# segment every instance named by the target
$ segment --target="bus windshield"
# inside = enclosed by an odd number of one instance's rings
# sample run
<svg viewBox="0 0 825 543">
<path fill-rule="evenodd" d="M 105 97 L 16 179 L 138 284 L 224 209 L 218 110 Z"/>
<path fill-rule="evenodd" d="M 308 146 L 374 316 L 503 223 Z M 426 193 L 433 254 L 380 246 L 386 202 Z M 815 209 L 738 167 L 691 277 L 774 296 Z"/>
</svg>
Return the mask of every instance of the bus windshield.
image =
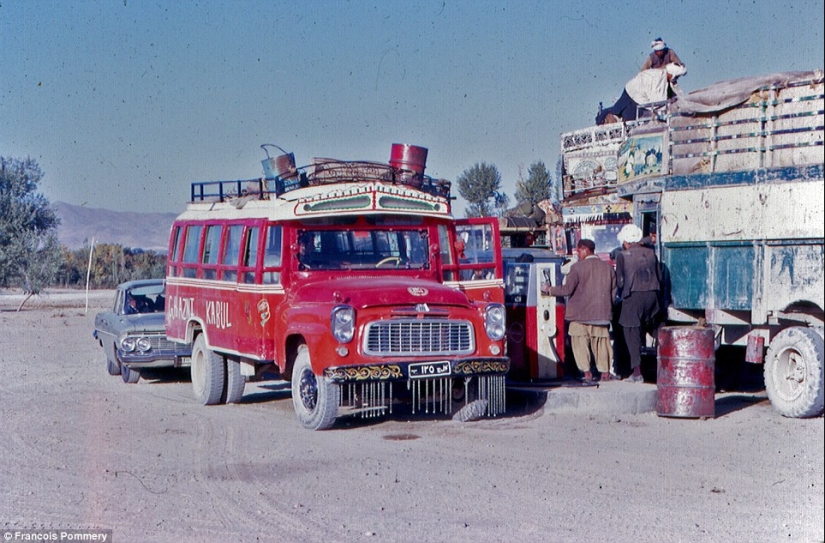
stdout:
<svg viewBox="0 0 825 543">
<path fill-rule="evenodd" d="M 347 229 L 302 230 L 298 232 L 299 245 L 296 256 L 300 268 L 305 270 L 398 268 L 409 269 L 426 269 L 430 267 L 428 252 L 428 235 L 426 229 Z"/>
</svg>

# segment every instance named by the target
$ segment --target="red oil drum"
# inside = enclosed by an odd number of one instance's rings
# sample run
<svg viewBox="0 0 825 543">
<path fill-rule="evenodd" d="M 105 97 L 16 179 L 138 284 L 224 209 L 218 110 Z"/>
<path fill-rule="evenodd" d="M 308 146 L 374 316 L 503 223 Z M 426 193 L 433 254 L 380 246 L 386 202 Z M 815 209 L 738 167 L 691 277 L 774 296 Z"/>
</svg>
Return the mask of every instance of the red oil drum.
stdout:
<svg viewBox="0 0 825 543">
<path fill-rule="evenodd" d="M 426 165 L 428 149 L 417 146 L 397 143 L 392 145 L 389 164 L 397 170 L 404 170 L 413 172 L 419 175 L 423 175 Z"/>
<path fill-rule="evenodd" d="M 694 326 L 674 326 L 660 328 L 658 338 L 657 377 L 657 414 L 661 416 L 695 418 L 711 418 L 715 416 L 715 385 L 714 368 L 715 364 L 714 333 L 712 329 Z"/>
</svg>

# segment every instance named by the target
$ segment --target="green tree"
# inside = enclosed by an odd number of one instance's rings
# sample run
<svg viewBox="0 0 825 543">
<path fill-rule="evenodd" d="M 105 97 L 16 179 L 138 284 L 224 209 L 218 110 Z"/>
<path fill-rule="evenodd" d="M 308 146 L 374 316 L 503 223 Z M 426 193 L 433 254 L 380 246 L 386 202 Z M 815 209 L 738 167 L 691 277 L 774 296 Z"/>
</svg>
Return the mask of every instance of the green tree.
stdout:
<svg viewBox="0 0 825 543">
<path fill-rule="evenodd" d="M 44 289 L 52 284 L 61 265 L 62 251 L 56 232 L 52 231 L 39 239 L 35 237 L 22 238 L 18 240 L 23 246 L 18 263 L 19 282 L 25 295 L 18 307 L 18 312 L 32 296 L 39 295 Z"/>
<path fill-rule="evenodd" d="M 65 288 L 81 286 L 85 285 L 86 270 L 89 251 L 88 247 L 72 251 L 63 246 L 63 254 L 60 267 L 54 283 Z"/>
<path fill-rule="evenodd" d="M 466 213 L 467 217 L 482 217 L 493 216 L 497 211 L 499 215 L 509 202 L 507 195 L 501 192 L 501 176 L 495 165 L 480 162 L 465 170 L 457 179 L 459 193 L 469 204 Z"/>
<path fill-rule="evenodd" d="M 56 236 L 56 229 L 59 221 L 47 198 L 37 191 L 43 176 L 38 164 L 32 158 L 20 159 L 0 157 L 0 286 L 19 286 L 28 294 L 37 295 L 44 286 L 52 282 L 56 274 L 61 252 Z"/>
<path fill-rule="evenodd" d="M 517 180 L 516 185 L 515 200 L 520 203 L 524 202 L 528 202 L 534 206 L 543 201 L 551 197 L 551 179 L 550 174 L 545 165 L 542 161 L 537 161 L 529 166 L 527 180 L 521 179 Z"/>
</svg>

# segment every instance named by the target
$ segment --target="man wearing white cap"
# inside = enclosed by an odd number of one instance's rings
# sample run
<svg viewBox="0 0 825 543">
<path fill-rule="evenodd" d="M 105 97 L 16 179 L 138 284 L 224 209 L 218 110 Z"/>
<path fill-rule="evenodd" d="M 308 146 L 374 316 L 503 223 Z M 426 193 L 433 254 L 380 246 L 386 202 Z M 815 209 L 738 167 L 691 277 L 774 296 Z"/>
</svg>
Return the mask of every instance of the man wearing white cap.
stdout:
<svg viewBox="0 0 825 543">
<path fill-rule="evenodd" d="M 641 71 L 647 70 L 652 68 L 663 69 L 668 64 L 673 63 L 683 67 L 685 66 L 674 51 L 670 49 L 661 37 L 657 37 L 651 44 L 652 51 L 642 66 Z"/>
<path fill-rule="evenodd" d="M 617 286 L 621 294 L 622 303 L 619 323 L 624 331 L 624 337 L 631 360 L 632 374 L 628 380 L 634 382 L 642 382 L 641 367 L 641 349 L 645 335 L 649 332 L 653 332 L 658 325 L 657 318 L 660 312 L 659 293 L 661 286 L 661 271 L 655 253 L 650 247 L 640 244 L 643 235 L 640 228 L 632 224 L 627 224 L 622 228 L 617 237 L 622 244 L 622 250 L 616 254 L 616 274 Z"/>
</svg>

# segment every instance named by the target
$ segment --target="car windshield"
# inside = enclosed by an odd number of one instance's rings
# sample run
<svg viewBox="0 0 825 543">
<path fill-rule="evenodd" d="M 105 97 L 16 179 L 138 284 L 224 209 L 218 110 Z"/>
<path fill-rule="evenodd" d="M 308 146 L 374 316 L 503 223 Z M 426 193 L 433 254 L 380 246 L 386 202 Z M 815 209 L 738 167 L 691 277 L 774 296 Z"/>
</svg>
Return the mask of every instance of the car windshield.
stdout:
<svg viewBox="0 0 825 543">
<path fill-rule="evenodd" d="M 134 287 L 126 291 L 125 297 L 124 314 L 151 313 L 163 312 L 165 308 L 164 285 L 161 283 Z"/>
<path fill-rule="evenodd" d="M 296 257 L 300 269 L 311 270 L 342 269 L 420 269 L 429 268 L 428 247 L 428 237 L 426 229 L 394 229 L 339 229 L 307 230 L 299 231 L 299 242 Z"/>
</svg>

